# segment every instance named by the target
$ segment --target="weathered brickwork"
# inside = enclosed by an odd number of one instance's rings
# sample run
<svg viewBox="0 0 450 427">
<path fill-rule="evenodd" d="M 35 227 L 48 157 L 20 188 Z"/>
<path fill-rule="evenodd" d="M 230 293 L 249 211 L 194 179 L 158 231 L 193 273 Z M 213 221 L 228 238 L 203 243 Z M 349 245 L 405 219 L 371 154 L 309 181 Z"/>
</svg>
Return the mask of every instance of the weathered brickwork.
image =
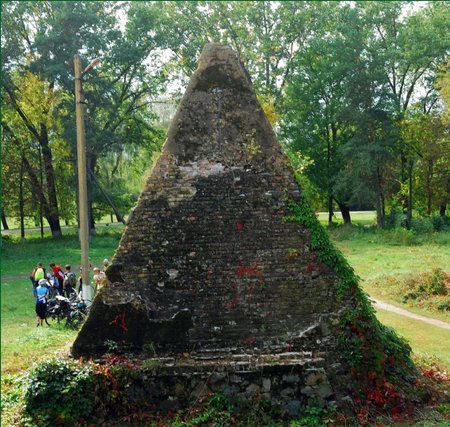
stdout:
<svg viewBox="0 0 450 427">
<path fill-rule="evenodd" d="M 107 275 L 110 282 L 95 299 L 90 316 L 74 344 L 74 355 L 96 355 L 105 351 L 104 340 L 115 340 L 124 347 L 139 351 L 145 344 L 152 343 L 160 354 L 198 349 L 221 348 L 264 349 L 296 345 L 297 349 L 312 351 L 325 345 L 334 347 L 333 325 L 339 308 L 335 296 L 337 275 L 318 260 L 311 248 L 309 231 L 298 224 L 286 221 L 288 199 L 298 199 L 300 192 L 292 171 L 256 98 L 250 82 L 230 48 L 210 44 L 205 49 L 176 115 L 162 153 L 132 214 Z"/>
</svg>

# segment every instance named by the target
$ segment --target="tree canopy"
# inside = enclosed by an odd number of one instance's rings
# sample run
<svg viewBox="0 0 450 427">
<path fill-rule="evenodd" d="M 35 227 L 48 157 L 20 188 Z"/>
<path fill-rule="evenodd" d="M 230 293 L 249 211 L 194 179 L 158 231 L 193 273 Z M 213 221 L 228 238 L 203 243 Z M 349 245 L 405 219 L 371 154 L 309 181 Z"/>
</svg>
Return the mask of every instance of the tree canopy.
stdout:
<svg viewBox="0 0 450 427">
<path fill-rule="evenodd" d="M 450 50 L 450 5 L 446 2 L 310 2 L 306 1 L 188 2 L 163 2 L 11 1 L 2 3 L 1 31 L 2 55 L 2 219 L 30 217 L 37 221 L 41 212 L 55 236 L 61 234 L 61 221 L 70 222 L 76 219 L 77 182 L 74 173 L 76 169 L 73 56 L 79 53 L 85 66 L 94 58 L 101 58 L 101 65 L 84 76 L 90 214 L 92 231 L 101 216 L 114 214 L 120 219 L 128 212 L 140 191 L 144 171 L 148 171 L 165 137 L 167 121 L 158 117 L 159 105 L 169 99 L 173 106 L 195 68 L 199 54 L 206 42 L 219 42 L 231 45 L 250 75 L 257 94 L 304 188 L 317 209 L 328 209 L 331 223 L 335 207 L 339 208 L 346 222 L 351 222 L 350 210 L 356 208 L 376 209 L 378 225 L 383 226 L 390 210 L 404 211 L 406 227 L 410 227 L 414 215 L 445 215 L 450 198 L 449 77 L 448 61 Z"/>
</svg>

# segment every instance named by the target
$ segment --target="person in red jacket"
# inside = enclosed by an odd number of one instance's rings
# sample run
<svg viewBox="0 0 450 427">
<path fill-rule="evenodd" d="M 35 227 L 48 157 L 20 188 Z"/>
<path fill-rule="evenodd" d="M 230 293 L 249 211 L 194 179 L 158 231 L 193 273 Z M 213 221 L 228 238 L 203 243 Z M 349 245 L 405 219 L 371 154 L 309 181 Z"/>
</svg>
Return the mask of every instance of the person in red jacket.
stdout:
<svg viewBox="0 0 450 427">
<path fill-rule="evenodd" d="M 65 275 L 60 266 L 55 264 L 54 262 L 50 263 L 50 265 L 52 269 L 54 277 L 57 278 L 58 282 L 58 291 L 60 295 L 63 295 L 63 284 Z"/>
</svg>

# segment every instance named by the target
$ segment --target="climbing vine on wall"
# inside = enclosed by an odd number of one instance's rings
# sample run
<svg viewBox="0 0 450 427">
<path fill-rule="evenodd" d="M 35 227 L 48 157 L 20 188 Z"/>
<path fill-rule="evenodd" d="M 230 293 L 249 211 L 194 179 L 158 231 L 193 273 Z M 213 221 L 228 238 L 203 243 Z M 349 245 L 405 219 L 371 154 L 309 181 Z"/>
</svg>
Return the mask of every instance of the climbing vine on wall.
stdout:
<svg viewBox="0 0 450 427">
<path fill-rule="evenodd" d="M 352 370 L 352 374 L 358 377 L 366 387 L 364 391 L 358 390 L 364 394 L 364 400 L 369 403 L 383 402 L 383 405 L 397 406 L 401 397 L 394 389 L 389 389 L 389 394 L 393 398 L 388 402 L 382 399 L 372 399 L 385 391 L 383 384 L 393 384 L 404 381 L 407 376 L 416 370 L 410 358 L 411 347 L 391 329 L 384 326 L 377 319 L 373 308 L 367 296 L 358 286 L 359 278 L 342 254 L 331 242 L 327 233 L 318 220 L 305 197 L 303 195 L 298 202 L 288 201 L 289 207 L 292 214 L 285 220 L 297 222 L 309 230 L 311 234 L 311 248 L 320 260 L 336 272 L 338 276 L 337 297 L 340 302 L 346 302 L 346 307 L 341 319 L 338 341 L 340 350 L 344 360 Z"/>
</svg>

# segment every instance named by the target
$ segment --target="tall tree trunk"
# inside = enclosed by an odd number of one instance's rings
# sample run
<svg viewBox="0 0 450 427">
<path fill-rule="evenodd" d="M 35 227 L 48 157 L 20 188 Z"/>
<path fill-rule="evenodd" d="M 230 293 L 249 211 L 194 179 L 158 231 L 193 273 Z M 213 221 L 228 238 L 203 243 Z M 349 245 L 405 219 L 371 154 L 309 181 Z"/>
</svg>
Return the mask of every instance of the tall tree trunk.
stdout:
<svg viewBox="0 0 450 427">
<path fill-rule="evenodd" d="M 23 186 L 24 166 L 24 162 L 22 157 L 21 163 L 19 181 L 19 209 L 20 221 L 21 241 L 23 242 L 25 241 L 25 237 L 24 216 L 24 207 Z"/>
<path fill-rule="evenodd" d="M 33 181 L 32 175 L 36 175 L 28 161 L 24 165 L 25 169 L 29 175 L 32 182 L 33 190 L 43 205 L 44 213 L 49 224 L 53 236 L 58 236 L 62 235 L 59 219 L 56 191 L 55 177 L 53 165 L 52 154 L 49 144 L 48 134 L 48 130 L 45 123 L 41 123 L 39 128 L 35 127 L 22 110 L 17 100 L 13 89 L 7 85 L 2 86 L 8 94 L 12 102 L 13 107 L 21 118 L 32 136 L 39 144 L 42 150 L 43 167 L 46 178 L 46 185 L 48 197 L 48 202 L 45 200 L 44 191 L 38 180 Z M 11 135 L 19 146 L 21 145 L 10 126 L 2 121 L 2 125 L 5 131 Z M 53 84 L 51 83 L 49 88 L 53 89 Z"/>
<path fill-rule="evenodd" d="M 1 208 L 1 217 L 2 225 L 4 230 L 9 230 L 9 226 L 8 226 L 5 214 L 3 208 Z"/>
<path fill-rule="evenodd" d="M 40 144 L 42 148 L 43 167 L 46 179 L 46 184 L 48 196 L 48 212 L 46 215 L 51 231 L 53 237 L 61 236 L 62 232 L 60 224 L 57 200 L 56 185 L 55 175 L 51 150 L 49 146 L 48 135 L 48 131 L 45 125 L 42 123 L 40 131 Z"/>
<path fill-rule="evenodd" d="M 400 177 L 400 185 L 402 186 L 406 183 L 408 178 L 407 167 L 407 158 L 404 152 L 404 148 L 401 148 L 400 157 L 401 164 Z M 402 206 L 403 214 L 407 216 L 408 204 L 408 197 L 401 194 L 400 197 L 400 201 Z"/>
<path fill-rule="evenodd" d="M 40 233 L 42 239 L 44 237 L 43 216 L 43 209 L 42 200 L 40 200 L 39 207 L 39 215 Z M 39 152 L 39 163 L 40 181 L 40 185 L 43 190 L 44 187 L 43 177 L 42 162 L 42 148 Z"/>
<path fill-rule="evenodd" d="M 332 220 L 334 215 L 333 206 L 333 196 L 330 194 L 329 193 L 328 200 L 328 224 L 330 225 L 332 224 Z"/>
<path fill-rule="evenodd" d="M 427 215 L 431 217 L 432 209 L 432 201 L 433 191 L 432 187 L 433 165 L 433 160 L 429 158 L 428 163 L 426 181 L 427 203 Z"/>
<path fill-rule="evenodd" d="M 383 228 L 385 224 L 384 205 L 384 195 L 382 187 L 381 178 L 381 173 L 379 167 L 377 167 L 375 176 L 376 192 L 375 204 L 377 217 L 377 227 Z"/>
<path fill-rule="evenodd" d="M 330 134 L 330 130 L 327 124 L 326 134 L 327 140 L 327 176 L 328 198 L 328 224 L 331 225 L 332 223 L 332 219 L 334 214 L 333 207 L 333 188 L 331 180 L 331 151 L 332 147 L 331 144 L 331 140 L 332 136 Z"/>
<path fill-rule="evenodd" d="M 24 173 L 26 171 L 29 177 L 33 193 L 37 198 L 39 202 L 43 205 L 44 215 L 48 222 L 53 236 L 57 236 L 62 235 L 53 232 L 53 230 L 60 230 L 59 217 L 51 214 L 51 210 L 45 198 L 42 187 L 40 185 L 39 180 L 35 172 L 27 159 L 23 158 Z"/>
<path fill-rule="evenodd" d="M 441 204 L 440 206 L 439 213 L 441 217 L 445 217 L 446 215 L 446 204 Z"/>
<path fill-rule="evenodd" d="M 336 200 L 337 203 L 340 209 L 343 219 L 344 225 L 351 225 L 351 216 L 349 207 L 346 204 L 346 203 Z"/>
<path fill-rule="evenodd" d="M 414 161 L 410 160 L 408 164 L 408 192 L 407 205 L 407 209 L 406 228 L 409 230 L 411 227 L 412 220 L 413 202 L 413 175 Z"/>
<path fill-rule="evenodd" d="M 109 196 L 105 190 L 102 186 L 97 178 L 94 174 L 91 174 L 92 181 L 94 181 L 95 182 L 102 193 L 106 200 L 113 210 L 115 215 L 116 215 L 117 221 L 122 222 L 125 226 L 126 224 L 124 218 L 121 214 L 111 198 Z M 113 222 L 112 219 L 112 214 L 111 217 L 111 222 Z"/>
</svg>

